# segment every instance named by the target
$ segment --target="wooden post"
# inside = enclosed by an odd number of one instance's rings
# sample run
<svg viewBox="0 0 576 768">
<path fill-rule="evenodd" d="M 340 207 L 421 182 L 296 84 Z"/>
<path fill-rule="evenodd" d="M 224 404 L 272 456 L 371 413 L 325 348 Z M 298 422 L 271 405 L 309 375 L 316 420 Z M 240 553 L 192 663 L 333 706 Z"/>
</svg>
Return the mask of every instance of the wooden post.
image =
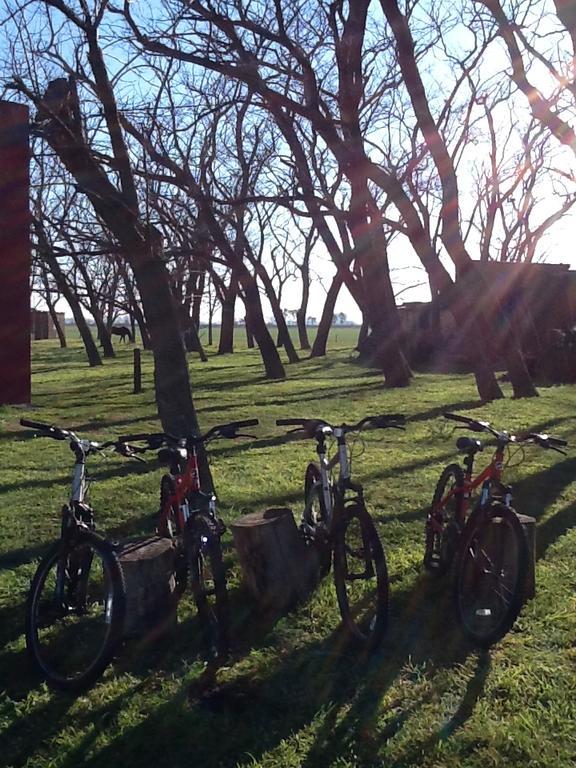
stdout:
<svg viewBox="0 0 576 768">
<path fill-rule="evenodd" d="M 262 609 L 281 612 L 306 599 L 319 581 L 319 560 L 315 549 L 304 542 L 298 530 L 290 509 L 280 508 L 245 515 L 230 525 L 235 546 L 246 585 Z"/>
<path fill-rule="evenodd" d="M 175 562 L 175 548 L 169 539 L 157 537 L 149 537 L 121 543 L 119 555 L 120 564 L 124 575 L 126 590 L 126 613 L 124 627 L 124 636 L 136 635 L 144 636 L 146 640 L 154 640 L 174 627 L 176 623 L 176 607 L 177 601 L 175 593 L 176 585 L 174 572 Z"/>
<path fill-rule="evenodd" d="M 138 348 L 134 348 L 133 353 L 133 380 L 134 382 L 133 393 L 136 394 L 140 393 L 142 391 L 141 378 L 141 350 Z"/>
<path fill-rule="evenodd" d="M 14 404 L 29 403 L 31 398 L 30 350 L 30 245 L 29 180 L 29 110 L 25 105 L 0 100 L 0 372 L 0 404 Z"/>
</svg>

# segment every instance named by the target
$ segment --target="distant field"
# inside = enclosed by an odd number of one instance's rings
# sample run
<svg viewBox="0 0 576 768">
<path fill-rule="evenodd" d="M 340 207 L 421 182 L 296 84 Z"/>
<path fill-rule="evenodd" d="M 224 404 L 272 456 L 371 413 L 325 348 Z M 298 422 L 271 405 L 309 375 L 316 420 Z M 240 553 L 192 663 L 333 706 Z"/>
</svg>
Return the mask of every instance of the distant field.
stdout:
<svg viewBox="0 0 576 768">
<path fill-rule="evenodd" d="M 21 415 L 69 426 L 95 439 L 158 428 L 152 388 L 152 359 L 143 353 L 143 393 L 132 395 L 131 346 L 116 344 L 118 358 L 90 370 L 74 333 L 66 351 L 53 342 L 33 342 L 33 402 L 32 409 L 0 408 L 0 765 L 36 768 L 137 766 L 141 768 L 259 767 L 482 768 L 489 766 L 568 768 L 576 755 L 574 679 L 576 662 L 576 386 L 542 388 L 538 400 L 506 400 L 480 407 L 471 375 L 417 375 L 409 389 L 384 390 L 380 373 L 354 363 L 357 328 L 333 328 L 328 357 L 287 366 L 287 381 L 265 381 L 258 351 L 246 351 L 241 327 L 237 329 L 238 353 L 218 358 L 211 347 L 205 364 L 190 355 L 192 387 L 202 428 L 235 418 L 260 418 L 255 440 L 216 443 L 209 453 L 223 517 L 228 522 L 248 511 L 286 504 L 299 513 L 305 463 L 315 456 L 310 442 L 284 442 L 274 419 L 291 415 L 351 421 L 370 413 L 403 411 L 410 419 L 406 432 L 369 433 L 353 450 L 353 473 L 366 487 L 368 503 L 386 549 L 392 585 L 390 627 L 382 650 L 370 660 L 340 647 L 335 593 L 329 577 L 306 604 L 273 625 L 263 624 L 240 583 L 239 569 L 229 533 L 225 538 L 235 636 L 235 658 L 218 674 L 223 696 L 189 706 L 186 691 L 201 675 L 196 617 L 188 600 L 183 601 L 175 639 L 161 648 L 131 645 L 92 690 L 77 699 L 51 693 L 30 672 L 23 640 L 23 601 L 38 560 L 58 531 L 58 511 L 67 494 L 72 458 L 66 444 L 32 439 L 17 423 Z M 454 622 L 448 583 L 432 581 L 421 572 L 425 512 L 442 466 L 456 458 L 455 436 L 441 415 L 446 408 L 476 415 L 512 430 L 529 427 L 564 436 L 573 446 L 568 457 L 527 448 L 525 462 L 509 470 L 519 510 L 537 518 L 537 592 L 508 636 L 484 655 L 465 644 Z M 156 462 L 136 465 L 117 457 L 92 461 L 92 498 L 101 530 L 116 538 L 153 531 L 161 469 Z"/>
</svg>

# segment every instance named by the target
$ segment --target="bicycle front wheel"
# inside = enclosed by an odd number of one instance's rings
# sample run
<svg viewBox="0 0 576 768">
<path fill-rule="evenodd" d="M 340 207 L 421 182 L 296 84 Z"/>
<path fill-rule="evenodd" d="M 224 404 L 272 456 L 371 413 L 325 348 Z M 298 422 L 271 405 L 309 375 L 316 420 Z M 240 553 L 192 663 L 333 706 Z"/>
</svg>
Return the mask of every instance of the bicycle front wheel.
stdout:
<svg viewBox="0 0 576 768">
<path fill-rule="evenodd" d="M 220 537 L 215 520 L 205 514 L 197 514 L 188 521 L 186 536 L 189 560 L 189 574 L 191 586 L 198 613 L 203 625 L 203 643 L 208 656 L 217 658 L 225 656 L 228 652 L 229 642 L 229 618 L 225 571 L 223 563 Z"/>
<path fill-rule="evenodd" d="M 360 641 L 371 649 L 379 643 L 385 631 L 387 622 L 389 587 L 388 575 L 384 551 L 371 517 L 362 503 L 347 504 L 337 522 L 334 538 L 334 579 L 340 612 L 345 626 L 353 638 Z"/>
<path fill-rule="evenodd" d="M 495 503 L 487 510 L 479 510 L 473 514 L 463 533 L 462 544 L 456 570 L 455 597 L 458 614 L 465 634 L 478 645 L 489 646 L 505 635 L 516 619 L 522 607 L 529 555 L 526 537 L 515 512 L 503 504 Z"/>
<path fill-rule="evenodd" d="M 26 645 L 35 665 L 50 687 L 61 690 L 79 691 L 93 684 L 110 662 L 122 635 L 125 612 L 125 587 L 123 575 L 116 555 L 110 544 L 92 532 L 79 529 L 69 540 L 63 539 L 54 544 L 41 562 L 33 578 L 26 606 Z"/>
</svg>

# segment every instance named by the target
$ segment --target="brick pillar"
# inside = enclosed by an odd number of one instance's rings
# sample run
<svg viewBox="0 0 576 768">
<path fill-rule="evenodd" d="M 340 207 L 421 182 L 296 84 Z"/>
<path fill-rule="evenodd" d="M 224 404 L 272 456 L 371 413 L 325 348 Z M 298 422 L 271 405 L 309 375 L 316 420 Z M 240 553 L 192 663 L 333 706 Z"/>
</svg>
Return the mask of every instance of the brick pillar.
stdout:
<svg viewBox="0 0 576 768">
<path fill-rule="evenodd" d="M 27 106 L 0 100 L 0 404 L 29 403 L 31 396 L 30 371 L 30 252 L 29 175 L 29 112 Z"/>
</svg>

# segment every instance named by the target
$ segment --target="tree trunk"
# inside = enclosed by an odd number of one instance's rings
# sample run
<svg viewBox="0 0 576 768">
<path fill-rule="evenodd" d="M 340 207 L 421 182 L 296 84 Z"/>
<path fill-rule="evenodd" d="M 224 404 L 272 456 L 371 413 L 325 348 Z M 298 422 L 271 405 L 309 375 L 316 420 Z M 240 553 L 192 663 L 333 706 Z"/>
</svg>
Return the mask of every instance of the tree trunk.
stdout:
<svg viewBox="0 0 576 768">
<path fill-rule="evenodd" d="M 245 320 L 245 327 L 247 346 L 248 349 L 253 349 L 255 345 L 254 338 L 250 325 L 249 316 L 247 310 Z"/>
<path fill-rule="evenodd" d="M 207 357 L 203 348 L 196 325 L 192 322 L 188 328 L 188 332 L 192 337 L 195 350 L 198 354 L 200 358 L 201 362 L 207 362 Z"/>
<path fill-rule="evenodd" d="M 357 241 L 363 249 L 359 258 L 363 275 L 362 280 L 368 321 L 372 329 L 372 336 L 375 343 L 373 361 L 383 371 L 386 387 L 403 387 L 409 384 L 412 374 L 401 348 L 402 332 L 391 282 L 386 251 L 386 242 L 380 233 L 373 233 L 367 237 L 362 233 Z"/>
<path fill-rule="evenodd" d="M 326 355 L 327 342 L 333 319 L 335 304 L 341 288 L 343 281 L 342 275 L 338 271 L 334 276 L 327 294 L 317 332 L 311 351 L 310 357 L 318 357 Z"/>
<path fill-rule="evenodd" d="M 303 350 L 310 350 L 311 348 L 307 330 L 306 319 L 306 309 L 299 308 L 296 313 L 296 318 L 300 349 Z"/>
<path fill-rule="evenodd" d="M 128 271 L 121 261 L 119 263 L 131 310 L 131 316 L 138 326 L 140 333 L 143 348 L 147 350 L 151 349 L 151 343 L 150 338 L 146 324 L 146 320 L 138 302 Z M 133 339 L 135 339 L 135 333 L 133 333 Z"/>
<path fill-rule="evenodd" d="M 48 248 L 46 250 L 41 247 L 43 238 L 38 227 L 37 231 L 39 242 L 39 249 L 49 268 L 54 278 L 59 291 L 70 306 L 75 322 L 84 344 L 89 364 L 92 367 L 102 365 L 102 360 L 91 332 L 83 313 L 75 292 L 72 289 L 56 258 Z"/>
<path fill-rule="evenodd" d="M 217 354 L 220 355 L 233 353 L 234 349 L 234 321 L 236 297 L 236 293 L 231 291 L 221 302 L 221 327 L 219 345 Z"/>
<path fill-rule="evenodd" d="M 169 277 L 163 262 L 150 256 L 148 252 L 148 244 L 143 244 L 139 253 L 133 254 L 131 264 L 142 301 L 147 327 L 150 333 L 155 365 L 154 372 L 156 400 L 160 419 L 164 430 L 170 434 L 179 435 L 194 434 L 198 432 L 198 424 L 191 396 L 188 368 L 178 320 L 177 311 L 170 288 Z"/>
<path fill-rule="evenodd" d="M 259 347 L 266 373 L 266 377 L 273 380 L 284 379 L 286 375 L 282 362 L 264 319 L 258 287 L 253 276 L 246 271 L 241 274 L 240 279 L 244 292 L 244 299 L 246 310 L 246 322 L 250 327 L 250 331 Z"/>
<path fill-rule="evenodd" d="M 197 276 L 192 304 L 191 317 L 197 329 L 200 327 L 200 317 L 201 305 L 204 292 L 205 282 L 205 272 L 203 272 Z"/>
<path fill-rule="evenodd" d="M 358 337 L 356 348 L 359 353 L 364 349 L 368 338 L 369 332 L 369 326 L 366 320 L 363 318 L 360 328 L 359 332 Z"/>
<path fill-rule="evenodd" d="M 284 315 L 280 306 L 279 300 L 269 275 L 263 265 L 259 262 L 253 262 L 256 269 L 257 275 L 261 278 L 265 291 L 273 312 L 278 331 L 277 346 L 284 346 L 290 363 L 294 363 L 299 362 L 299 358 L 290 335 L 288 329 Z"/>
<path fill-rule="evenodd" d="M 92 304 L 91 310 L 96 324 L 98 336 L 103 352 L 104 358 L 115 358 L 115 352 L 112 345 L 110 333 L 99 310 Z"/>
<path fill-rule="evenodd" d="M 525 360 L 517 340 L 511 347 L 507 354 L 508 370 L 513 390 L 513 398 L 538 397 L 538 392 L 534 385 L 530 374 L 526 365 Z"/>
<path fill-rule="evenodd" d="M 54 305 L 51 300 L 47 298 L 46 302 L 48 307 L 48 310 L 59 339 L 60 347 L 65 348 L 67 347 L 67 343 L 65 333 L 61 326 L 59 318 Z"/>
<path fill-rule="evenodd" d="M 310 350 L 311 347 L 307 332 L 306 319 L 310 288 L 310 274 L 309 265 L 310 253 L 308 249 L 301 267 L 302 283 L 302 293 L 300 305 L 296 313 L 296 320 L 298 332 L 300 348 L 303 350 Z"/>
</svg>

